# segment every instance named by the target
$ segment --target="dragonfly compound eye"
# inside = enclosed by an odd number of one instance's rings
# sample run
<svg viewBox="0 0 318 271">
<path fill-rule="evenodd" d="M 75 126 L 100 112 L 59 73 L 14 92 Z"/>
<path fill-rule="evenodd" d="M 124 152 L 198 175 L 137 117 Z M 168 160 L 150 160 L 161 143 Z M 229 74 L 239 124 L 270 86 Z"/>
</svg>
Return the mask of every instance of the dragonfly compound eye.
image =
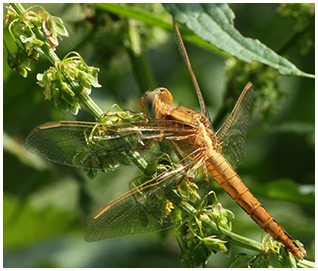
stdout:
<svg viewBox="0 0 318 271">
<path fill-rule="evenodd" d="M 142 100 L 142 105 L 143 109 L 147 115 L 151 117 L 155 117 L 155 102 L 157 98 L 156 99 L 157 92 L 155 91 L 147 91 L 143 97 Z"/>
<path fill-rule="evenodd" d="M 173 102 L 173 98 L 169 90 L 165 88 L 161 88 L 163 87 L 159 88 L 158 88 L 153 91 L 157 92 L 157 96 L 160 101 L 161 102 L 169 106 L 171 106 Z"/>
<path fill-rule="evenodd" d="M 160 110 L 161 105 L 164 104 L 169 106 L 173 105 L 172 104 L 173 99 L 171 93 L 165 88 L 158 88 L 153 91 L 150 91 L 146 92 L 142 100 L 142 105 L 144 109 L 146 114 L 151 117 L 156 117 L 158 114 Z"/>
</svg>

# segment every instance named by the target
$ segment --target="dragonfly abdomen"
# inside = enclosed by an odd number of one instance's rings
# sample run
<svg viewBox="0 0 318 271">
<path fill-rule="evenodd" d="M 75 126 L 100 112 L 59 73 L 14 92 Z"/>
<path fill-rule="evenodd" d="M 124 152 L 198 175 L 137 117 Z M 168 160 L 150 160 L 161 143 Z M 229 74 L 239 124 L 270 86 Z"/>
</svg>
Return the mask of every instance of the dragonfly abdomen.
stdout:
<svg viewBox="0 0 318 271">
<path fill-rule="evenodd" d="M 237 203 L 256 223 L 276 240 L 286 247 L 290 252 L 298 258 L 302 259 L 306 254 L 305 250 L 297 245 L 293 239 L 287 233 L 266 210 L 258 200 L 253 195 L 242 181 L 226 159 L 220 154 L 212 150 L 206 162 L 206 166 L 208 171 L 211 176 Z"/>
</svg>

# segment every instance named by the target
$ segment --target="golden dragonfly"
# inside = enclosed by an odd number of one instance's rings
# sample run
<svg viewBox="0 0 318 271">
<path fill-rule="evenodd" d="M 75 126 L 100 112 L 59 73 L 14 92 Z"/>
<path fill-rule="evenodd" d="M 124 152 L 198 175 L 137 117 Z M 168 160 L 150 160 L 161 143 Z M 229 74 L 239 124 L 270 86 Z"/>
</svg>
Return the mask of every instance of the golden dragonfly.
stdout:
<svg viewBox="0 0 318 271">
<path fill-rule="evenodd" d="M 149 175 L 149 181 L 135 181 L 131 190 L 110 202 L 98 211 L 88 227 L 85 237 L 87 241 L 96 241 L 131 234 L 151 232 L 167 229 L 183 222 L 186 216 L 178 216 L 174 208 L 186 201 L 192 203 L 193 199 L 180 191 L 179 187 L 184 183 L 189 183 L 197 181 L 195 175 L 198 170 L 203 168 L 237 203 L 257 224 L 300 260 L 306 255 L 304 248 L 296 243 L 265 209 L 244 184 L 235 169 L 244 158 L 245 148 L 245 142 L 251 106 L 254 92 L 252 83 L 247 83 L 232 112 L 218 131 L 214 132 L 200 89 L 193 71 L 179 31 L 176 22 L 173 20 L 175 34 L 178 47 L 190 73 L 199 101 L 202 113 L 180 105 L 174 107 L 171 93 L 165 88 L 160 88 L 147 92 L 141 101 L 145 113 L 136 113 L 125 111 L 114 115 L 106 114 L 104 121 L 98 122 L 66 121 L 49 122 L 38 127 L 31 132 L 27 139 L 27 147 L 33 152 L 42 157 L 61 164 L 84 168 L 88 170 L 102 170 L 113 169 L 120 165 L 134 164 L 144 171 L 151 160 L 157 159 L 164 150 L 160 149 L 165 144 L 171 148 L 180 162 L 173 164 L 166 163 L 161 170 Z"/>
</svg>

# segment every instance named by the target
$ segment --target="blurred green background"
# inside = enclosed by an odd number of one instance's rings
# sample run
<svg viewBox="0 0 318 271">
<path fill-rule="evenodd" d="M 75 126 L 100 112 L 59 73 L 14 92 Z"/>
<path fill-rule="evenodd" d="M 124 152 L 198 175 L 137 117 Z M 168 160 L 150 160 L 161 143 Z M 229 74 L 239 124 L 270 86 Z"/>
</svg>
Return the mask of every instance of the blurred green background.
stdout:
<svg viewBox="0 0 318 271">
<path fill-rule="evenodd" d="M 88 179 L 82 170 L 44 161 L 30 153 L 24 147 L 25 139 L 30 131 L 44 122 L 55 120 L 94 120 L 84 109 L 75 117 L 57 110 L 52 103 L 44 100 L 43 91 L 36 83 L 36 74 L 41 73 L 49 67 L 49 62 L 42 58 L 38 63 L 34 63 L 27 79 L 21 77 L 4 62 L 3 84 L 4 90 L 3 108 L 4 180 L 3 206 L 4 246 L 4 267 L 184 267 L 183 263 L 179 261 L 179 249 L 172 230 L 168 232 L 125 237 L 94 243 L 85 243 L 83 236 L 89 220 L 98 209 L 109 201 L 127 190 L 129 181 L 136 175 L 137 170 L 132 168 L 99 174 L 94 180 Z M 314 260 L 314 139 L 315 104 L 314 79 L 278 76 L 282 98 L 276 106 L 270 122 L 261 120 L 256 109 L 248 133 L 246 157 L 238 172 L 246 184 L 265 207 L 286 230 L 290 235 L 304 244 L 310 260 Z M 129 21 L 137 26 L 141 36 L 144 55 L 141 61 L 149 61 L 149 73 L 144 82 L 138 84 L 133 66 L 137 64 L 125 46 L 125 34 L 121 30 L 127 20 L 88 5 L 76 4 L 43 4 L 44 8 L 52 14 L 62 18 L 70 34 L 70 38 L 63 38 L 56 52 L 61 58 L 68 52 L 74 50 L 79 52 L 88 65 L 100 68 L 99 80 L 103 87 L 92 92 L 92 97 L 105 112 L 115 103 L 126 109 L 139 110 L 139 100 L 142 94 L 150 88 L 164 86 L 172 92 L 175 102 L 198 110 L 199 108 L 190 77 L 180 56 L 171 32 L 136 21 Z M 230 4 L 236 16 L 235 26 L 244 36 L 258 39 L 275 51 L 282 49 L 282 55 L 306 73 L 314 73 L 314 46 L 304 42 L 306 34 L 292 40 L 297 27 L 301 27 L 301 19 L 293 16 L 280 16 L 278 4 Z M 186 43 L 188 54 L 213 120 L 223 106 L 227 90 L 226 59 L 211 52 Z M 233 231 L 258 241 L 265 234 L 223 190 L 215 185 L 214 188 L 222 205 L 234 212 L 236 217 L 233 223 Z M 245 250 L 233 246 L 230 258 L 220 253 L 211 257 L 207 267 L 228 267 L 236 254 Z M 144 8 L 170 21 L 169 15 L 160 4 L 141 4 L 136 7 Z M 6 26 L 3 36 L 10 49 L 15 50 Z"/>
</svg>

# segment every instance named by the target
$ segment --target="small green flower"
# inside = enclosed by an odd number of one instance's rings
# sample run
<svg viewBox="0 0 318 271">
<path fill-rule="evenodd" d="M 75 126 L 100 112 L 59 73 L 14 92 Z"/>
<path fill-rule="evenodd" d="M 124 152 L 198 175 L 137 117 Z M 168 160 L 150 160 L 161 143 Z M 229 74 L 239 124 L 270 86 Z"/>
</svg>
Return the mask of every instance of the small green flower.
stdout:
<svg viewBox="0 0 318 271">
<path fill-rule="evenodd" d="M 10 6 L 9 5 L 6 17 L 5 24 L 8 24 L 8 29 L 17 47 L 17 56 L 19 53 L 19 57 L 16 57 L 15 64 L 9 66 L 12 68 L 17 70 L 22 76 L 27 77 L 27 70 L 30 70 L 30 62 L 26 67 L 25 63 L 27 58 L 37 61 L 40 55 L 44 54 L 43 47 L 45 44 L 54 49 L 58 44 L 58 39 L 62 36 L 68 36 L 68 32 L 64 26 L 63 21 L 59 18 L 51 15 L 41 7 L 38 12 L 33 12 L 34 7 L 29 8 L 21 15 L 16 12 L 17 11 Z M 8 62 L 12 64 L 12 54 L 8 54 Z M 22 55 L 22 50 L 26 56 L 21 57 Z"/>
<path fill-rule="evenodd" d="M 91 86 L 98 87 L 102 86 L 98 83 L 98 79 L 97 77 L 99 69 L 94 67 L 89 67 L 80 56 L 79 53 L 71 52 L 62 60 L 58 62 L 43 73 L 37 75 L 38 84 L 44 88 L 44 95 L 46 100 L 51 100 L 53 97 L 56 107 L 62 110 L 67 110 L 76 115 L 81 106 L 80 103 L 80 95 L 89 95 L 91 92 Z"/>
<path fill-rule="evenodd" d="M 215 238 L 215 236 L 209 236 L 202 239 L 203 244 L 211 249 L 211 250 L 219 252 L 225 252 L 227 251 L 227 247 L 225 245 L 226 241 Z"/>
<path fill-rule="evenodd" d="M 27 77 L 27 73 L 31 70 L 30 65 L 30 59 L 26 54 L 24 51 L 19 48 L 18 48 L 17 52 L 10 52 L 7 47 L 5 42 L 4 42 L 7 53 L 7 60 L 8 64 L 11 69 L 14 69 L 21 75 L 25 78 Z"/>
<path fill-rule="evenodd" d="M 224 209 L 220 203 L 211 204 L 211 205 L 204 206 L 210 196 L 213 195 L 217 203 L 217 199 L 214 192 L 209 192 L 204 198 L 202 202 L 203 206 L 197 210 L 196 214 L 188 220 L 182 231 L 178 231 L 180 239 L 181 257 L 190 267 L 203 267 L 212 253 L 223 252 L 229 253 L 229 246 L 224 239 L 224 235 L 220 233 L 220 231 L 214 229 L 208 225 L 207 221 L 211 221 L 221 227 L 227 230 L 231 230 L 231 221 L 234 216 L 232 212 L 226 209 Z"/>
</svg>

